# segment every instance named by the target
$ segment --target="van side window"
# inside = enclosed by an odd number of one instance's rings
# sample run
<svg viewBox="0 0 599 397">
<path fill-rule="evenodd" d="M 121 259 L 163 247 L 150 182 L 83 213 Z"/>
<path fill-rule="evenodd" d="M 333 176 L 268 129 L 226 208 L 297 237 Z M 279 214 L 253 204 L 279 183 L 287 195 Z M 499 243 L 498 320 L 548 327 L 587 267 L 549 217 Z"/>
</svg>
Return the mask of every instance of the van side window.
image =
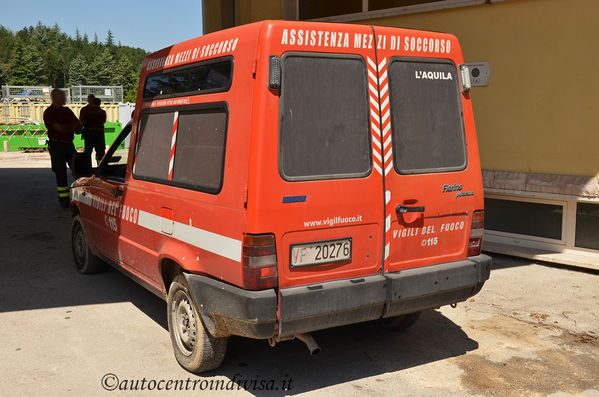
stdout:
<svg viewBox="0 0 599 397">
<path fill-rule="evenodd" d="M 222 187 L 224 165 L 227 119 L 227 113 L 224 107 L 213 109 L 199 110 L 180 112 L 179 117 L 173 172 L 173 181 L 176 183 L 191 186 L 197 189 L 211 193 L 218 193 Z"/>
<path fill-rule="evenodd" d="M 459 80 L 456 66 L 452 62 L 444 61 L 417 61 L 396 59 L 392 59 L 388 67 L 393 141 L 394 167 L 399 174 L 407 174 L 463 170 L 466 165 L 466 150 L 460 99 Z"/>
<path fill-rule="evenodd" d="M 361 57 L 341 56 L 330 54 L 315 56 L 298 53 L 288 53 L 283 57 L 280 108 L 280 124 L 279 167 L 281 176 L 289 181 L 300 180 L 327 179 L 359 177 L 368 175 L 371 170 L 371 149 L 368 119 L 368 99 L 365 63 Z"/>
<path fill-rule="evenodd" d="M 135 177 L 151 179 L 164 180 L 168 180 L 168 172 L 171 140 L 174 117 L 174 112 L 163 112 L 161 113 L 145 113 L 141 115 L 137 152 L 133 172 Z"/>
<path fill-rule="evenodd" d="M 148 100 L 178 96 L 203 94 L 226 91 L 230 88 L 232 79 L 233 63 L 232 59 L 203 62 L 172 69 L 168 69 L 148 76 L 144 86 L 143 99 Z"/>
</svg>

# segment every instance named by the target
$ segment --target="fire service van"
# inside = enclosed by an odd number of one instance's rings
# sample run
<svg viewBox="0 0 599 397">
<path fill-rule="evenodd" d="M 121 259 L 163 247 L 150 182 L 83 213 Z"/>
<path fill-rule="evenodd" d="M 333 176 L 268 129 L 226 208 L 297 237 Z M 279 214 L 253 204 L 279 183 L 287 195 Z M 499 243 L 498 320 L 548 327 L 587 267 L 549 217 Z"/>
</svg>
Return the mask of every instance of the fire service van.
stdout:
<svg viewBox="0 0 599 397">
<path fill-rule="evenodd" d="M 176 359 L 187 370 L 198 373 L 218 367 L 224 359 L 229 335 L 269 340 L 270 345 L 298 337 L 314 353 L 320 350 L 310 332 L 353 323 L 375 320 L 388 327 L 402 329 L 412 325 L 421 311 L 465 300 L 478 292 L 490 275 L 491 258 L 481 254 L 484 215 L 481 170 L 470 95 L 469 75 L 457 39 L 449 34 L 364 25 L 275 21 L 264 21 L 213 33 L 171 46 L 148 56 L 143 64 L 132 128 L 125 128 L 98 166 L 92 170 L 82 162 L 73 170 L 81 176 L 71 187 L 73 257 L 79 273 L 98 272 L 105 262 L 112 264 L 167 301 L 168 325 Z M 129 149 L 119 149 L 123 141 L 130 142 Z"/>
</svg>

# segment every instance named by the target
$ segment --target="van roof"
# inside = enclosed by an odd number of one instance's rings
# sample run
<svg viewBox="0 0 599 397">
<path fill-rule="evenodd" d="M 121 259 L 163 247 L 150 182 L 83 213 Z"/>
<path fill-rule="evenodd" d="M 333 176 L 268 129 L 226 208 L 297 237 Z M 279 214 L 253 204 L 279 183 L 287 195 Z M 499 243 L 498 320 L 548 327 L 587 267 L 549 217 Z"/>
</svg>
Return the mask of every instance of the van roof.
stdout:
<svg viewBox="0 0 599 397">
<path fill-rule="evenodd" d="M 261 31 L 271 29 L 276 27 L 291 30 L 307 30 L 328 31 L 363 32 L 365 26 L 382 29 L 394 29 L 398 35 L 408 32 L 411 36 L 416 37 L 455 39 L 454 35 L 445 33 L 405 28 L 378 26 L 374 25 L 353 24 L 330 22 L 293 21 L 273 20 L 265 20 L 258 22 L 234 27 L 218 31 L 184 41 L 162 49 L 150 54 L 146 57 L 142 66 L 142 74 L 153 72 L 212 58 L 217 58 L 223 55 L 218 49 L 227 46 L 228 40 L 253 37 L 257 40 Z M 200 55 L 206 46 L 211 46 L 215 53 L 207 57 Z"/>
</svg>

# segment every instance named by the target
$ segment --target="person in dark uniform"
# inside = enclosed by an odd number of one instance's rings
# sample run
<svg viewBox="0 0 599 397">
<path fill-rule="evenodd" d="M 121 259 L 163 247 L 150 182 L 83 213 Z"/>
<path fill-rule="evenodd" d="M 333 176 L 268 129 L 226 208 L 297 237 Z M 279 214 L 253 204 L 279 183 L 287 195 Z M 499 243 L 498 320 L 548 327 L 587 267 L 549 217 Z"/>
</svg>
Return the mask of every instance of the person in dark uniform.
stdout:
<svg viewBox="0 0 599 397">
<path fill-rule="evenodd" d="M 107 118 L 106 113 L 100 106 L 102 101 L 98 98 L 94 98 L 94 104 L 81 114 L 80 119 L 83 129 L 82 138 L 84 139 L 85 145 L 84 153 L 90 156 L 93 150 L 95 149 L 96 155 L 96 162 L 99 164 L 105 153 L 105 145 L 104 124 Z"/>
<path fill-rule="evenodd" d="M 94 106 L 94 101 L 96 98 L 93 94 L 89 94 L 87 98 L 87 105 L 81 108 L 79 116 L 80 120 L 84 117 L 85 112 Z"/>
<path fill-rule="evenodd" d="M 79 121 L 73 112 L 68 108 L 64 106 L 66 103 L 66 95 L 62 90 L 54 88 L 51 93 L 52 104 L 44 111 L 43 116 L 44 123 L 48 132 L 49 141 L 48 146 L 51 159 L 51 167 L 56 176 L 58 198 L 62 207 L 69 208 L 69 190 L 67 176 L 67 165 L 71 168 L 73 154 L 77 152 L 73 143 L 74 135 L 74 131 L 80 128 Z"/>
</svg>

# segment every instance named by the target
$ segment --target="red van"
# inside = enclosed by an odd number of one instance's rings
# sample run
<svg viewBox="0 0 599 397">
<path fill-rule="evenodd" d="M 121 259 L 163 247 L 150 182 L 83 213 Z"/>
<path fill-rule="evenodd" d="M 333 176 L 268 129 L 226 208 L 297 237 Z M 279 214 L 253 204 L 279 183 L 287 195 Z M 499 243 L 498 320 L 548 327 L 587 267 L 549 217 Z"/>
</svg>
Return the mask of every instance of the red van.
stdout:
<svg viewBox="0 0 599 397">
<path fill-rule="evenodd" d="M 404 328 L 412 324 L 422 310 L 462 301 L 477 293 L 489 276 L 491 259 L 481 253 L 484 211 L 480 164 L 469 89 L 469 75 L 456 37 L 448 34 L 376 26 L 278 21 L 265 21 L 213 33 L 169 47 L 148 56 L 143 64 L 133 126 L 124 130 L 91 175 L 77 180 L 71 190 L 73 256 L 80 273 L 96 273 L 105 261 L 116 266 L 167 301 L 168 324 L 176 359 L 188 371 L 199 372 L 219 367 L 225 355 L 228 335 L 267 339 L 272 344 L 296 337 L 306 342 L 312 353 L 319 349 L 309 332 L 363 321 L 378 320 L 389 327 Z M 128 149 L 118 149 L 123 141 L 131 142 Z"/>
</svg>

